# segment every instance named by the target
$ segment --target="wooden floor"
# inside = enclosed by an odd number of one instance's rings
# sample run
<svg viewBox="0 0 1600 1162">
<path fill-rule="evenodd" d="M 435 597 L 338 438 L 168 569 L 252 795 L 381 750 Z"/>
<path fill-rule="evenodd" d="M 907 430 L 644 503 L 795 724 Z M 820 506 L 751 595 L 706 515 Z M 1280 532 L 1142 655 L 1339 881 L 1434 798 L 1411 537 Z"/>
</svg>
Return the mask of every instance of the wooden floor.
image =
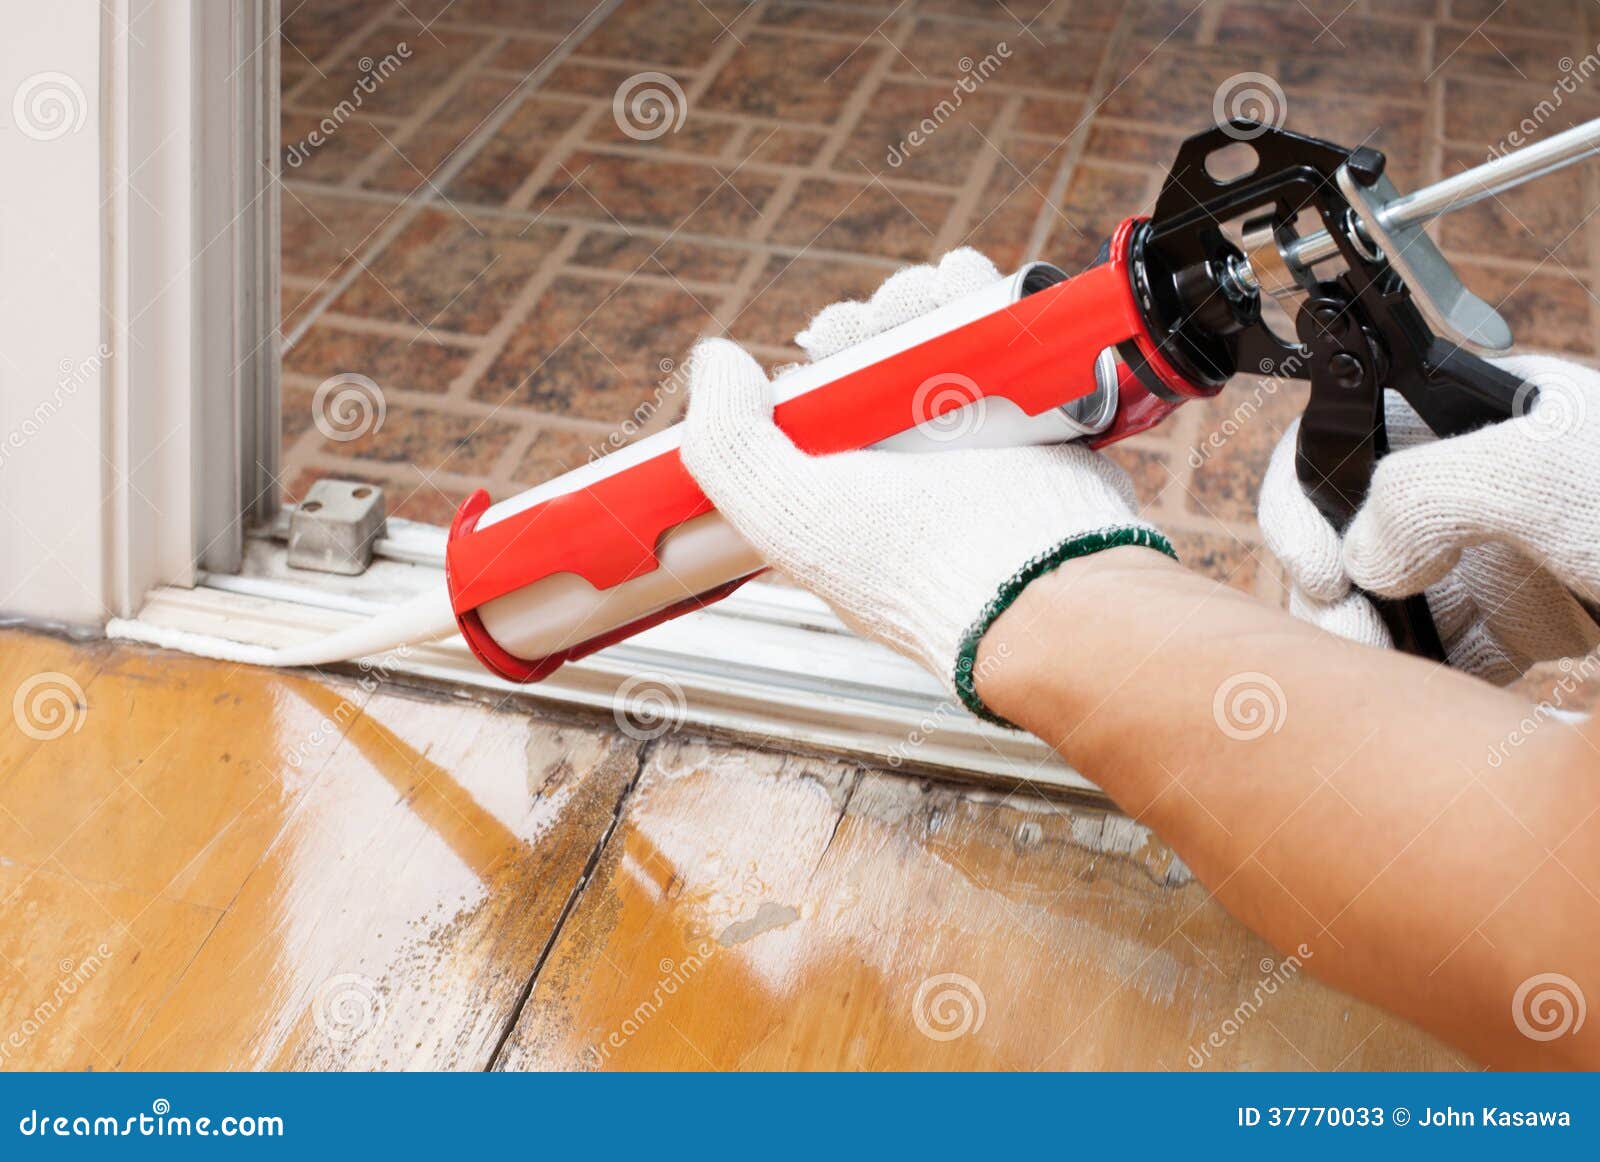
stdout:
<svg viewBox="0 0 1600 1162">
<path fill-rule="evenodd" d="M 1464 1068 L 1465 1062 L 1404 1024 L 1322 988 L 1228 918 L 1161 845 L 1123 817 L 1021 794 L 930 784 L 839 762 L 745 749 L 678 734 L 638 742 L 603 722 L 551 717 L 301 675 L 244 669 L 153 651 L 0 631 L 0 691 L 13 708 L 0 733 L 0 1068 L 440 1068 L 455 1069 Z"/>
</svg>

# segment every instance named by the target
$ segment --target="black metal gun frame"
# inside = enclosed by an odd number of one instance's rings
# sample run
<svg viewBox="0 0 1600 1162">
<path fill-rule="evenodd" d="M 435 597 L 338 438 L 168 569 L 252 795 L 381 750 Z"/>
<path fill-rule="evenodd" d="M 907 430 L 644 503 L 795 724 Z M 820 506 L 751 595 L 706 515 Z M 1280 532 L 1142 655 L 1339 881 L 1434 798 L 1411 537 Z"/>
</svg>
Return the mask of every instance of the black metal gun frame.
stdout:
<svg viewBox="0 0 1600 1162">
<path fill-rule="evenodd" d="M 1309 399 L 1301 420 L 1296 455 L 1297 474 L 1306 494 L 1333 525 L 1342 532 L 1365 498 L 1376 466 L 1388 449 L 1383 390 L 1397 390 L 1439 437 L 1457 435 L 1525 411 L 1534 394 L 1522 381 L 1432 332 L 1408 287 L 1382 253 L 1354 233 L 1354 216 L 1337 180 L 1342 166 L 1364 187 L 1377 181 L 1386 163 L 1383 154 L 1364 146 L 1353 150 L 1253 121 L 1236 120 L 1188 138 L 1180 149 L 1151 215 L 1136 242 L 1136 285 L 1151 333 L 1159 338 L 1163 355 L 1196 383 L 1219 385 L 1240 372 L 1310 381 Z M 1254 232 L 1269 227 L 1281 250 L 1296 238 L 1295 219 L 1309 208 L 1338 245 L 1338 256 L 1295 274 L 1295 337 L 1282 338 L 1263 320 L 1260 290 L 1250 285 L 1246 257 L 1223 227 L 1249 221 Z M 1440 659 L 1445 655 L 1423 595 L 1400 601 L 1374 600 L 1399 648 Z M 1206 166 L 1211 156 L 1244 142 L 1256 152 L 1256 168 L 1236 179 L 1217 179 Z"/>
</svg>

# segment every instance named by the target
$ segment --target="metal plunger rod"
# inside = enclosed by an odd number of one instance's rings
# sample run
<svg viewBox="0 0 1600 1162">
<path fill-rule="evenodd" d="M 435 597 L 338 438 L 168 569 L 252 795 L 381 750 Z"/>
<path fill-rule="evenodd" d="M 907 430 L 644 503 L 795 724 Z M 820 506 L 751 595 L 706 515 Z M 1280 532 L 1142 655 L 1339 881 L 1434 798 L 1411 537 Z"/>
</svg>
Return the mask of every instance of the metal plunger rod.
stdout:
<svg viewBox="0 0 1600 1162">
<path fill-rule="evenodd" d="M 1528 181 L 1600 152 L 1600 119 L 1595 119 L 1567 130 L 1543 141 L 1501 156 L 1471 169 L 1396 199 L 1379 213 L 1385 227 L 1399 228 L 1424 222 L 1445 213 L 1464 208 Z"/>
<path fill-rule="evenodd" d="M 1501 156 L 1473 168 L 1395 199 L 1378 211 L 1382 226 L 1389 231 L 1419 224 L 1466 207 L 1600 152 L 1600 118 L 1574 127 L 1538 143 Z M 1295 240 L 1285 258 L 1304 268 L 1336 254 L 1338 247 L 1329 232 L 1323 231 Z"/>
</svg>

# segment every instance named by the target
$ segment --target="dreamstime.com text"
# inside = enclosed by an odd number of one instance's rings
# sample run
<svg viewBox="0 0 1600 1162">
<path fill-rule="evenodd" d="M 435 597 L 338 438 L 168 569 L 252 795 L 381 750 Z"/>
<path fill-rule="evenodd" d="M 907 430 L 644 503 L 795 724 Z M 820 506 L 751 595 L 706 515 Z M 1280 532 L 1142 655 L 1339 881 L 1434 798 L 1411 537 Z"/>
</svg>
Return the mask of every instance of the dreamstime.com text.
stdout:
<svg viewBox="0 0 1600 1162">
<path fill-rule="evenodd" d="M 176 1115 L 171 1112 L 171 1103 L 164 1097 L 152 1102 L 150 1111 L 122 1116 L 102 1114 L 63 1114 L 32 1109 L 18 1120 L 19 1135 L 30 1138 L 221 1137 L 284 1137 L 285 1131 L 284 1118 L 273 1115 L 224 1115 L 219 1117 Z"/>
</svg>

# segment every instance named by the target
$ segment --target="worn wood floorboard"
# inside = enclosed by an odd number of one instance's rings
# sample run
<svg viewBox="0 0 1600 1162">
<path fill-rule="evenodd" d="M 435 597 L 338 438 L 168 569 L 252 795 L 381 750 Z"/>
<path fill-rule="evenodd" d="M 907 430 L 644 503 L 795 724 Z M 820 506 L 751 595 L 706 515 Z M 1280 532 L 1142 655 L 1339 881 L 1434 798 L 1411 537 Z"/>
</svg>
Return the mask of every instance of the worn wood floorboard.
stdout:
<svg viewBox="0 0 1600 1162">
<path fill-rule="evenodd" d="M 128 1058 L 136 1068 L 481 1068 L 513 1019 L 536 963 L 636 769 L 636 743 L 582 727 L 547 725 L 449 702 L 429 703 L 379 694 L 367 706 Z"/>
<path fill-rule="evenodd" d="M 1456 1067 L 1462 1063 L 1416 1031 L 1314 984 L 1224 915 L 1161 845 L 1119 817 L 1037 798 L 923 783 L 841 762 L 764 752 L 677 735 L 642 744 L 602 725 L 333 680 L 0 630 L 0 779 L 0 1068 L 1195 1068 L 1307 1068 Z"/>
<path fill-rule="evenodd" d="M 818 761 L 666 739 L 652 752 L 601 864 L 561 935 L 497 1065 L 501 1068 L 871 1069 L 1458 1068 L 1456 1057 L 1412 1028 L 1318 985 L 1223 913 L 1164 847 L 1122 817 L 1033 798 L 966 791 Z"/>
</svg>

